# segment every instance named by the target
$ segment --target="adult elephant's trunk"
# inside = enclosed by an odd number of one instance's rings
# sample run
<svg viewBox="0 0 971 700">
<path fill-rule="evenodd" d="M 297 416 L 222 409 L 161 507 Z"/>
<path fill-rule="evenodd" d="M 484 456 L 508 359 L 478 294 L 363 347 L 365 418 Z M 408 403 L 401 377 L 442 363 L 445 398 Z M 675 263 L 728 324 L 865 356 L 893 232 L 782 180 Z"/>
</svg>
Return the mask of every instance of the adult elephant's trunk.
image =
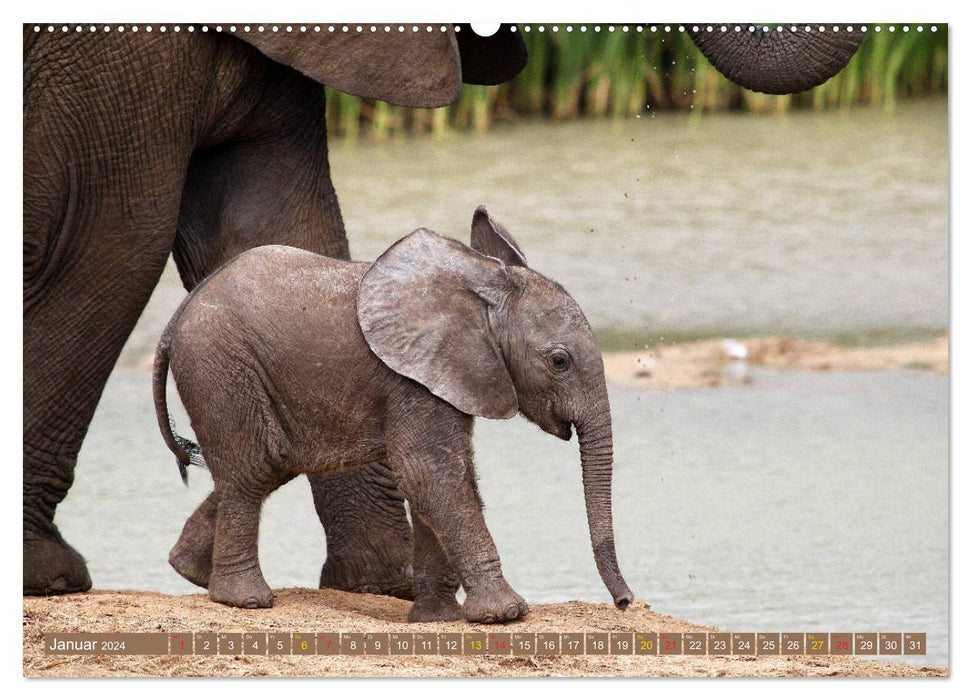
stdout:
<svg viewBox="0 0 971 700">
<path fill-rule="evenodd" d="M 726 31 L 721 31 L 722 24 L 698 25 L 698 30 L 687 28 L 688 33 L 711 64 L 729 79 L 747 89 L 770 94 L 785 94 L 801 92 L 821 84 L 839 72 L 850 60 L 866 36 L 857 25 L 851 33 L 844 24 L 835 32 L 833 25 L 810 24 L 811 31 L 806 31 L 806 25 L 783 25 L 783 30 L 767 29 L 760 25 L 734 24 L 725 25 Z"/>
<path fill-rule="evenodd" d="M 618 608 L 625 609 L 635 598 L 624 580 L 617 563 L 612 522 L 612 499 L 611 486 L 613 462 L 613 451 L 610 409 L 605 386 L 601 397 L 587 405 L 585 415 L 576 421 L 576 427 L 581 456 L 582 475 L 588 523 L 595 560 L 600 575 Z"/>
</svg>

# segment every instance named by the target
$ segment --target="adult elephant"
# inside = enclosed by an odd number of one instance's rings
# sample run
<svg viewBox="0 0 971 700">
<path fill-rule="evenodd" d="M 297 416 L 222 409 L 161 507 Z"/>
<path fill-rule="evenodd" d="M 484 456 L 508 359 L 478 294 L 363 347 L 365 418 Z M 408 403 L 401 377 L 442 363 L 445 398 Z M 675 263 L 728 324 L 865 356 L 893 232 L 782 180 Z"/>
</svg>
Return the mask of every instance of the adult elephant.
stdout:
<svg viewBox="0 0 971 700">
<path fill-rule="evenodd" d="M 180 32 L 38 32 L 24 26 L 24 592 L 33 595 L 87 590 L 92 584 L 82 557 L 64 541 L 53 522 L 55 510 L 71 486 L 77 454 L 110 371 L 172 252 L 186 289 L 241 251 L 265 243 L 285 243 L 336 257 L 348 258 L 348 246 L 328 167 L 323 84 L 356 94 L 414 107 L 435 107 L 454 101 L 463 81 L 491 85 L 513 78 L 527 60 L 522 39 L 505 28 L 487 39 L 465 31 L 345 32 L 286 31 Z M 343 589 L 408 595 L 411 535 L 401 498 L 385 466 L 376 463 L 357 471 L 312 479 L 314 500 L 328 539 L 321 584 Z M 693 37 L 715 66 L 744 86 L 765 91 L 798 92 L 826 80 L 848 61 L 861 36 L 808 33 L 710 33 L 702 28 Z"/>
<path fill-rule="evenodd" d="M 187 290 L 242 250 L 268 243 L 289 244 L 341 259 L 350 255 L 328 165 L 324 84 L 359 95 L 413 107 L 443 106 L 457 99 L 463 81 L 490 85 L 508 80 L 525 66 L 526 52 L 520 35 L 503 30 L 488 39 L 475 35 L 470 28 L 365 32 L 292 27 L 209 30 L 128 31 L 46 30 L 24 25 L 24 343 L 23 590 L 28 595 L 87 590 L 92 584 L 83 558 L 64 541 L 53 522 L 55 510 L 72 484 L 77 454 L 112 367 L 172 253 Z M 374 466 L 319 482 L 315 495 L 329 540 L 325 581 L 344 589 L 407 593 L 411 537 L 401 498 L 382 465 Z"/>
</svg>

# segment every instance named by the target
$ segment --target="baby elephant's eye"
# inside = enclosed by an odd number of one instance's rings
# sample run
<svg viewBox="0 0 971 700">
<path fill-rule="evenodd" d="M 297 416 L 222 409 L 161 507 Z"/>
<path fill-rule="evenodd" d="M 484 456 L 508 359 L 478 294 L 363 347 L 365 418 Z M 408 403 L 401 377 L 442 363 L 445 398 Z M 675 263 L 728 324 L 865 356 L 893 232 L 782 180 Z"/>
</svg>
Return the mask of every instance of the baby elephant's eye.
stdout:
<svg viewBox="0 0 971 700">
<path fill-rule="evenodd" d="M 549 356 L 549 360 L 550 364 L 554 370 L 560 372 L 568 370 L 571 364 L 569 355 L 565 350 L 557 348 L 552 351 Z"/>
</svg>

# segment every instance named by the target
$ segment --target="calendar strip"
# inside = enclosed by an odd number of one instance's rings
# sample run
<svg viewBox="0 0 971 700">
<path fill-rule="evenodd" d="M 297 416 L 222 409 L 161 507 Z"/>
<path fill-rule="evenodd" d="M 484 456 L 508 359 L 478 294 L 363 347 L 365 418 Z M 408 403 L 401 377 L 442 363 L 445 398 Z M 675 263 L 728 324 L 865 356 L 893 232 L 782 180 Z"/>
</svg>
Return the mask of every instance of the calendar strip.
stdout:
<svg viewBox="0 0 971 700">
<path fill-rule="evenodd" d="M 214 632 L 200 633 L 181 632 L 177 633 L 53 633 L 43 635 L 45 653 L 56 655 L 237 655 L 245 656 L 300 655 L 386 656 L 391 655 L 492 655 L 525 656 L 576 655 L 709 656 L 844 655 L 922 656 L 927 654 L 926 633 L 776 632 L 743 633 L 701 632 L 511 632 L 425 633 L 395 632 L 354 633 L 340 632 Z"/>
</svg>

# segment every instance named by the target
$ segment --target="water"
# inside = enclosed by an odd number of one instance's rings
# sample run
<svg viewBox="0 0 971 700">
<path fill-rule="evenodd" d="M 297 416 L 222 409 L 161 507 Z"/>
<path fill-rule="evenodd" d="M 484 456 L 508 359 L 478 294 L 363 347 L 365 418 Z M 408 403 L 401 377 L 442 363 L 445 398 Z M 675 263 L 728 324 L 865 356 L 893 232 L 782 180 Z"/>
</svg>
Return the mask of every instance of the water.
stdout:
<svg viewBox="0 0 971 700">
<path fill-rule="evenodd" d="M 802 335 L 884 336 L 916 329 L 940 329 L 947 325 L 947 116 L 944 102 L 906 104 L 895 117 L 864 110 L 841 115 L 801 113 L 779 118 L 705 114 L 695 126 L 683 116 L 667 114 L 631 120 L 524 126 L 438 145 L 411 140 L 380 148 L 336 149 L 333 155 L 334 178 L 348 224 L 353 255 L 372 260 L 392 242 L 419 225 L 467 241 L 472 210 L 482 202 L 517 238 L 534 268 L 560 281 L 573 293 L 597 329 L 673 335 L 796 333 Z M 375 187 L 374 173 L 391 186 Z"/>
<path fill-rule="evenodd" d="M 534 267 L 563 283 L 579 301 L 599 334 L 627 348 L 657 337 L 782 332 L 870 341 L 924 336 L 947 326 L 947 173 L 945 104 L 905 104 L 895 117 L 869 112 L 764 118 L 705 115 L 696 127 L 680 116 L 549 126 L 527 124 L 481 136 L 335 148 L 331 158 L 354 257 L 368 260 L 418 225 L 466 240 L 473 208 L 481 202 L 515 234 Z M 738 631 L 927 631 L 929 654 L 911 662 L 946 665 L 948 605 L 948 379 L 922 371 L 872 373 L 757 372 L 751 386 L 657 392 L 611 387 L 616 439 L 615 516 L 619 561 L 634 592 L 660 612 Z M 172 571 L 165 559 L 189 514 L 212 486 L 207 474 L 195 468 L 185 489 L 155 424 L 148 364 L 159 334 L 184 293 L 170 268 L 128 344 L 104 394 L 79 460 L 75 485 L 56 516 L 65 537 L 86 555 L 96 587 L 182 593 L 199 591 Z M 477 422 L 476 452 L 486 516 L 511 584 L 531 602 L 609 599 L 593 564 L 584 518 L 577 449 L 516 420 Z M 264 510 L 259 549 L 270 586 L 316 586 L 325 551 L 306 481 L 300 478 L 270 497 Z M 175 422 L 185 430 L 187 417 L 175 406 Z"/>
<path fill-rule="evenodd" d="M 660 612 L 737 631 L 927 631 L 930 654 L 918 663 L 946 664 L 948 598 L 947 379 L 927 372 L 899 371 L 874 373 L 756 372 L 753 385 L 659 393 L 611 386 L 616 439 L 615 520 L 619 561 L 632 590 Z M 188 515 L 212 488 L 208 473 L 193 468 L 188 489 L 181 485 L 173 458 L 156 434 L 149 372 L 125 367 L 115 372 L 81 454 L 76 484 L 57 514 L 64 535 L 85 553 L 96 586 L 180 593 L 199 592 L 167 566 L 166 557 Z M 477 421 L 475 448 L 486 517 L 511 584 L 532 603 L 579 600 L 610 601 L 595 569 L 586 528 L 576 443 L 562 443 L 519 418 L 509 421 Z M 261 524 L 260 558 L 271 587 L 315 586 L 326 550 L 306 481 L 299 478 L 268 498 Z M 177 409 L 175 421 L 184 431 L 188 419 Z"/>
<path fill-rule="evenodd" d="M 799 113 L 784 116 L 704 115 L 697 124 L 680 115 L 560 124 L 522 124 L 481 135 L 402 140 L 383 145 L 332 146 L 332 167 L 354 259 L 372 260 L 398 239 L 421 225 L 467 242 L 473 209 L 481 203 L 517 237 L 533 267 L 564 285 L 578 301 L 596 330 L 615 347 L 632 348 L 662 337 L 788 333 L 853 341 L 894 341 L 941 332 L 948 324 L 948 166 L 946 101 L 903 103 L 894 116 L 858 108 L 847 115 Z M 181 296 L 176 274 L 170 269 L 143 320 L 122 360 L 132 361 L 154 352 L 155 325 L 165 323 Z"/>
</svg>

